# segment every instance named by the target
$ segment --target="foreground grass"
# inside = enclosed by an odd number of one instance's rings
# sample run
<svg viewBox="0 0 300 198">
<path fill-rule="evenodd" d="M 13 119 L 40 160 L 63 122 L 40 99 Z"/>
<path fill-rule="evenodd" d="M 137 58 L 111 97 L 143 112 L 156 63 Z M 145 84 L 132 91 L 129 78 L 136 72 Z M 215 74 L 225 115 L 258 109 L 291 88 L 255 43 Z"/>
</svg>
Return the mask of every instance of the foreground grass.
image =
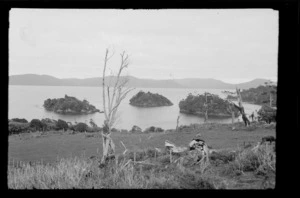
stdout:
<svg viewBox="0 0 300 198">
<path fill-rule="evenodd" d="M 109 162 L 105 168 L 99 168 L 97 158 L 88 158 L 80 157 L 61 159 L 53 164 L 45 164 L 39 163 L 35 164 L 23 163 L 8 167 L 8 187 L 11 189 L 34 189 L 32 188 L 45 189 L 94 188 L 100 189 L 103 188 L 110 188 L 117 189 L 121 188 L 148 189 L 158 188 L 169 189 L 242 189 L 253 188 L 258 189 L 275 187 L 276 158 L 276 154 L 274 150 L 274 145 L 261 145 L 255 152 L 252 149 L 254 145 L 245 145 L 244 147 L 238 148 L 234 151 L 224 150 L 210 155 L 210 163 L 207 165 L 194 164 L 193 159 L 186 153 L 172 156 L 173 163 L 170 163 L 170 159 L 168 154 L 164 152 L 157 153 L 154 149 L 145 149 L 134 153 L 129 151 L 126 155 L 118 155 L 116 159 Z M 178 158 L 182 159 L 174 163 Z"/>
</svg>

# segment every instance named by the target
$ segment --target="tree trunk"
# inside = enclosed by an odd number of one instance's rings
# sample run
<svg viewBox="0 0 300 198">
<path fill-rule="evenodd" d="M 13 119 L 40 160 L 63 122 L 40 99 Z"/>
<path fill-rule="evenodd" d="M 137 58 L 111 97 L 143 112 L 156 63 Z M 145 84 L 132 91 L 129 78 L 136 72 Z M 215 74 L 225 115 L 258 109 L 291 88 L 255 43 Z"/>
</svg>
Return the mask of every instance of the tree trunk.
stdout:
<svg viewBox="0 0 300 198">
<path fill-rule="evenodd" d="M 180 116 L 178 116 L 177 120 L 176 131 L 178 131 L 178 128 Z"/>
<path fill-rule="evenodd" d="M 110 130 L 110 128 L 106 123 L 103 128 L 102 138 L 103 154 L 101 161 L 102 164 L 104 164 L 110 159 L 114 157 L 115 150 L 115 146 L 110 136 L 111 135 Z"/>
<path fill-rule="evenodd" d="M 250 122 L 245 113 L 244 108 L 242 104 L 242 98 L 240 93 L 240 89 L 235 88 L 237 89 L 236 90 L 238 98 L 238 102 L 239 106 L 238 109 L 242 115 L 242 118 L 245 124 L 245 126 L 251 125 L 250 124 Z"/>
<path fill-rule="evenodd" d="M 205 105 L 205 118 L 204 122 L 207 122 L 208 118 L 208 108 L 207 97 L 207 93 L 205 93 L 205 95 L 206 101 L 204 107 Z"/>
<path fill-rule="evenodd" d="M 207 122 L 208 118 L 208 112 L 206 108 L 205 114 L 205 118 L 204 122 Z"/>
</svg>

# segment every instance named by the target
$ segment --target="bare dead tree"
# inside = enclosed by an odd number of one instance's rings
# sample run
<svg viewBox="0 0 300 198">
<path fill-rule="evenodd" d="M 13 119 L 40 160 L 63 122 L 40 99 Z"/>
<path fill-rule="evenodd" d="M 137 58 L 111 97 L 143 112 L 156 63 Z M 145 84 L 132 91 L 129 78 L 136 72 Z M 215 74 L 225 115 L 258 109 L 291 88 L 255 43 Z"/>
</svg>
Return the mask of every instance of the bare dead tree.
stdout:
<svg viewBox="0 0 300 198">
<path fill-rule="evenodd" d="M 236 88 L 237 97 L 238 101 L 238 105 L 240 106 L 238 106 L 234 104 L 235 107 L 239 110 L 242 115 L 242 118 L 245 124 L 245 126 L 251 125 L 250 124 L 250 122 L 246 115 L 245 110 L 244 112 L 244 108 L 242 104 L 242 99 L 240 91 L 240 89 Z"/>
<path fill-rule="evenodd" d="M 235 94 L 236 94 L 235 92 L 225 91 L 222 92 L 227 95 L 227 98 L 226 99 L 229 103 L 228 109 L 232 116 L 232 130 L 234 130 L 235 113 L 234 109 L 234 107 L 235 109 L 234 104 L 229 97 L 230 96 L 232 97 L 230 98 L 235 98 Z"/>
<path fill-rule="evenodd" d="M 103 155 L 101 160 L 101 164 L 104 164 L 108 160 L 114 157 L 115 151 L 115 146 L 110 136 L 111 134 L 111 129 L 115 123 L 117 111 L 119 106 L 129 92 L 135 88 L 126 87 L 127 83 L 128 83 L 128 79 L 122 78 L 121 80 L 121 74 L 124 69 L 128 67 L 129 63 L 128 55 L 125 51 L 120 54 L 121 58 L 121 62 L 116 78 L 115 82 L 111 84 L 112 83 L 106 84 L 105 81 L 106 71 L 108 62 L 114 54 L 109 55 L 109 51 L 107 48 L 104 61 L 103 76 L 102 82 L 103 98 L 103 106 L 104 114 L 105 118 L 103 127 L 102 136 Z"/>
</svg>

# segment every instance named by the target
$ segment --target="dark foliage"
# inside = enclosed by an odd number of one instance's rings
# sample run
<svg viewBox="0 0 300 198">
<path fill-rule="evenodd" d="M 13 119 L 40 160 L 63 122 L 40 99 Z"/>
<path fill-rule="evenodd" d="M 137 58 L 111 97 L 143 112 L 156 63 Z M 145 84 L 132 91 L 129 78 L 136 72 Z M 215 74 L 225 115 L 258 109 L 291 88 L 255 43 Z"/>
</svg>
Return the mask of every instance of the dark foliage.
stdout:
<svg viewBox="0 0 300 198">
<path fill-rule="evenodd" d="M 276 91 L 277 93 L 277 87 L 275 86 L 260 86 L 256 88 L 251 88 L 246 90 L 242 90 L 241 93 L 242 98 L 244 102 L 247 102 L 257 104 L 259 105 L 268 104 L 270 103 L 270 94 L 272 94 L 273 101 L 272 102 L 272 106 L 276 106 L 277 102 L 277 96 Z M 226 98 L 231 99 L 235 99 L 237 98 L 233 96 L 229 96 Z"/>
<path fill-rule="evenodd" d="M 265 121 L 265 122 L 270 124 L 272 122 L 276 122 L 276 114 L 277 110 L 267 105 L 263 105 L 258 112 L 258 119 L 261 121 Z"/>
<path fill-rule="evenodd" d="M 57 129 L 62 130 L 60 129 L 67 130 L 68 129 L 68 125 L 66 121 L 59 119 L 58 120 L 56 125 Z"/>
<path fill-rule="evenodd" d="M 206 98 L 204 94 L 195 96 L 191 94 L 189 94 L 186 99 L 180 101 L 179 105 L 180 111 L 180 112 L 184 113 L 200 115 L 205 115 L 206 107 L 205 108 Z M 211 94 L 210 95 L 212 96 L 208 97 L 208 102 L 207 106 L 208 110 L 208 115 L 224 117 L 231 117 L 230 104 L 228 101 L 224 100 L 217 95 Z M 236 117 L 237 116 L 239 115 L 237 108 L 233 108 Z"/>
<path fill-rule="evenodd" d="M 86 100 L 81 101 L 74 97 L 69 96 L 65 95 L 65 98 L 52 99 L 48 99 L 44 101 L 44 108 L 49 111 L 54 111 L 55 113 L 68 114 L 88 114 L 98 112 L 100 112 L 96 107 L 92 105 Z"/>
<path fill-rule="evenodd" d="M 10 120 L 21 123 L 28 123 L 28 121 L 26 119 L 22 118 L 23 119 L 18 118 L 14 118 Z"/>
<path fill-rule="evenodd" d="M 162 95 L 150 93 L 151 92 L 146 93 L 142 91 L 140 91 L 134 96 L 130 99 L 130 104 L 134 106 L 143 107 L 153 107 L 166 106 L 170 106 L 174 104 L 170 101 L 170 100 L 163 96 Z"/>
<path fill-rule="evenodd" d="M 32 119 L 30 123 L 30 128 L 32 128 L 34 130 L 40 130 L 38 131 L 43 130 L 46 128 L 46 125 L 38 119 Z"/>
<path fill-rule="evenodd" d="M 150 127 L 146 129 L 145 129 L 144 133 L 148 133 L 159 132 L 164 132 L 164 129 L 160 128 L 161 127 L 156 127 L 152 126 Z"/>
<path fill-rule="evenodd" d="M 42 122 L 44 126 L 44 130 L 48 131 L 51 130 L 55 130 L 59 129 L 57 127 L 57 122 L 58 121 L 47 118 L 44 118 L 46 119 L 42 119 L 41 122 Z"/>
<path fill-rule="evenodd" d="M 17 122 L 11 121 L 10 123 L 9 121 L 8 132 L 9 130 L 9 135 L 13 134 L 17 134 L 21 133 L 28 132 L 30 128 L 30 124 L 28 123 Z"/>
<path fill-rule="evenodd" d="M 130 133 L 142 133 L 142 129 L 139 127 L 135 125 L 134 125 L 130 131 Z"/>
<path fill-rule="evenodd" d="M 88 130 L 88 125 L 84 123 L 79 123 L 74 126 L 75 131 L 84 132 Z"/>
</svg>

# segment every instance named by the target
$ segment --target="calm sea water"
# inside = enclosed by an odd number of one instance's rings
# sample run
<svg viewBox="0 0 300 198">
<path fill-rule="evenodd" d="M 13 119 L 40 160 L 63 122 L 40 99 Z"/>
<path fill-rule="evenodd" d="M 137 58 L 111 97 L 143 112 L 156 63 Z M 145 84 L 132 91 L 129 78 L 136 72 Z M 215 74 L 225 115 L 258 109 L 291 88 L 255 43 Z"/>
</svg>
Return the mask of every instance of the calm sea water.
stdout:
<svg viewBox="0 0 300 198">
<path fill-rule="evenodd" d="M 131 129 L 133 125 L 139 126 L 143 129 L 152 126 L 162 127 L 164 129 L 168 129 L 175 128 L 178 115 L 180 115 L 180 125 L 187 125 L 193 123 L 203 123 L 205 118 L 189 115 L 179 113 L 179 105 L 180 100 L 185 99 L 189 93 L 196 94 L 200 94 L 207 92 L 217 94 L 221 97 L 225 97 L 222 93 L 223 90 L 219 89 L 181 89 L 159 88 L 137 88 L 128 94 L 119 107 L 117 122 L 115 124 L 115 128 Z M 29 121 L 35 118 L 40 119 L 44 118 L 61 119 L 72 122 L 84 122 L 88 124 L 91 118 L 100 126 L 102 126 L 104 119 L 104 113 L 98 113 L 87 115 L 61 115 L 46 111 L 43 107 L 44 100 L 51 98 L 60 98 L 65 96 L 65 94 L 76 97 L 81 100 L 86 99 L 98 109 L 103 110 L 102 103 L 102 87 L 78 87 L 56 86 L 15 86 L 9 85 L 9 118 L 24 118 Z M 141 90 L 160 94 L 171 100 L 174 105 L 166 107 L 142 108 L 136 107 L 129 105 L 130 98 Z M 245 110 L 248 115 L 260 108 L 260 106 L 246 103 L 244 104 Z M 227 123 L 231 123 L 231 118 L 223 119 L 215 119 L 209 118 L 209 122 Z"/>
</svg>

